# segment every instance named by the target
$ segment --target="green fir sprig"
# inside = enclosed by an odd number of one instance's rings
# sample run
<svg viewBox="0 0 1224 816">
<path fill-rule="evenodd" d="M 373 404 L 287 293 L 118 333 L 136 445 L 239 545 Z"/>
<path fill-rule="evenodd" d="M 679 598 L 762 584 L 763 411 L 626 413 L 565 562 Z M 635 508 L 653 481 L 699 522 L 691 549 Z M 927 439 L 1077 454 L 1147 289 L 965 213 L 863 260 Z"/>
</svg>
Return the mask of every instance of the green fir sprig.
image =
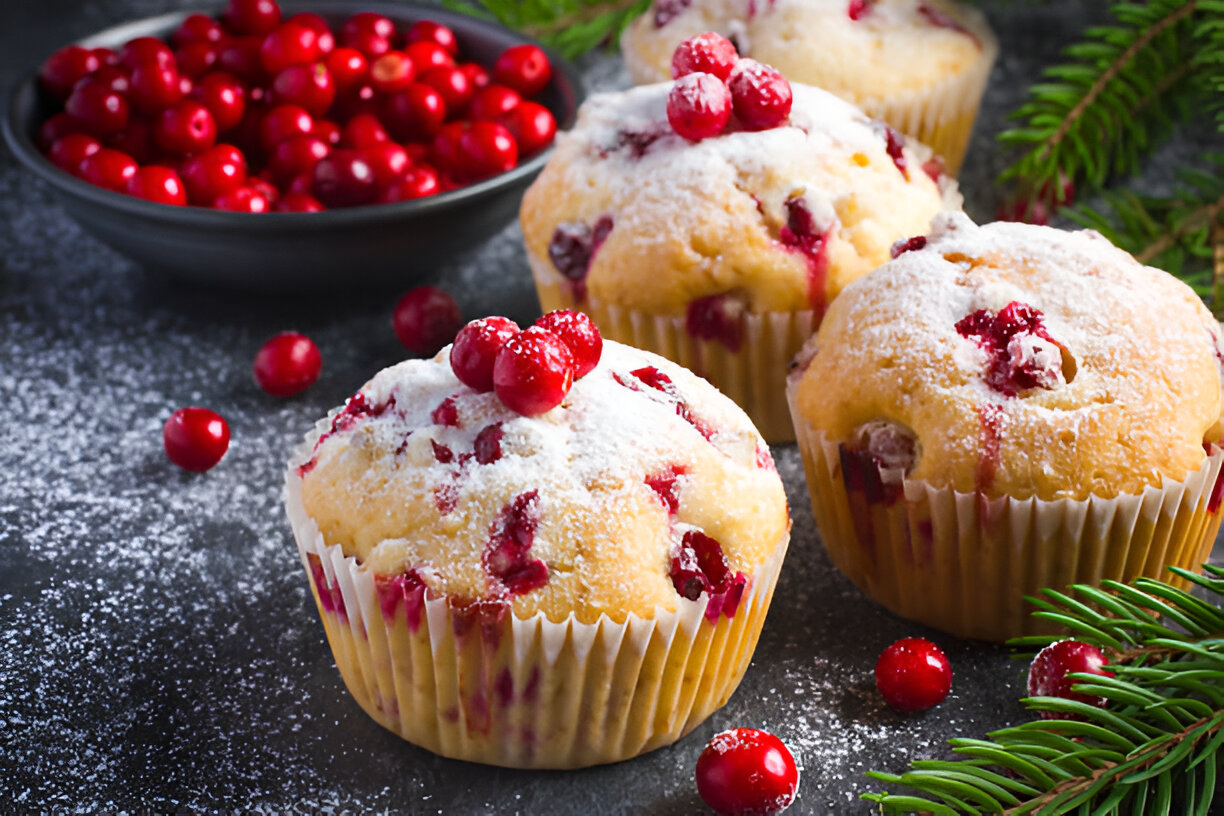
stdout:
<svg viewBox="0 0 1224 816">
<path fill-rule="evenodd" d="M 492 19 L 542 41 L 569 59 L 605 44 L 614 44 L 625 27 L 650 6 L 651 0 L 443 0 L 445 7 Z"/>
<path fill-rule="evenodd" d="M 1051 696 L 1023 699 L 1028 709 L 1072 715 L 1077 719 L 1039 719 L 990 733 L 987 739 L 950 739 L 955 760 L 916 760 L 904 774 L 869 772 L 871 778 L 911 791 L 867 793 L 862 798 L 878 803 L 883 813 L 979 814 L 1104 816 L 1174 814 L 1205 816 L 1210 812 L 1224 748 L 1224 592 L 1224 569 L 1208 565 L 1204 576 L 1174 567 L 1175 574 L 1205 590 L 1209 602 L 1175 586 L 1144 577 L 1127 584 L 1107 580 L 1098 588 L 1077 584 L 1067 593 L 1046 589 L 1042 598 L 1029 598 L 1038 609 L 1033 615 L 1071 630 L 1075 638 L 1095 645 L 1106 653 L 1113 677 L 1076 674 L 1076 691 L 1106 699 L 1104 708 Z M 1020 648 L 1043 647 L 1058 637 L 1025 637 L 1012 642 Z"/>
</svg>

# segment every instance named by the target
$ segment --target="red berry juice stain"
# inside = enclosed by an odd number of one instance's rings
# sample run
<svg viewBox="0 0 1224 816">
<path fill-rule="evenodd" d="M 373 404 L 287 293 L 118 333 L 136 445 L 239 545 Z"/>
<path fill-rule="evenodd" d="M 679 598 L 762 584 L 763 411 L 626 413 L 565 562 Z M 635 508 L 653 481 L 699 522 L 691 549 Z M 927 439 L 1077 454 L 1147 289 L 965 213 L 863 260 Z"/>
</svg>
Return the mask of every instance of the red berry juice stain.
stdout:
<svg viewBox="0 0 1224 816">
<path fill-rule="evenodd" d="M 395 575 L 375 575 L 376 592 L 384 620 L 389 624 L 393 623 L 397 610 L 402 604 L 405 620 L 411 632 L 416 633 L 421 624 L 426 594 L 426 586 L 417 569 L 411 569 L 404 573 Z"/>
<path fill-rule="evenodd" d="M 307 557 L 310 566 L 311 574 L 318 596 L 320 605 L 324 611 L 336 614 L 340 622 L 348 622 L 347 612 L 341 590 L 338 584 L 334 586 L 329 585 L 319 556 L 310 552 Z"/>
<path fill-rule="evenodd" d="M 813 215 L 803 196 L 794 196 L 785 202 L 787 223 L 780 231 L 780 240 L 783 245 L 797 250 L 804 255 L 808 269 L 808 282 L 809 302 L 814 313 L 814 319 L 817 324 L 822 317 L 826 307 L 826 288 L 829 265 L 828 252 L 829 232 L 821 232 L 817 229 Z"/>
</svg>

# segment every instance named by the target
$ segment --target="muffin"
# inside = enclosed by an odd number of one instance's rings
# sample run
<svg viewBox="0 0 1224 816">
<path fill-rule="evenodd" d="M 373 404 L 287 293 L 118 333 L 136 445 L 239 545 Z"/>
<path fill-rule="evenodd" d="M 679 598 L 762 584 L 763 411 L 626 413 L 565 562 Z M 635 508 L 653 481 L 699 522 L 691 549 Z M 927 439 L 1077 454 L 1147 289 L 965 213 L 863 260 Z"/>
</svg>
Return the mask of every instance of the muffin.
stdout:
<svg viewBox="0 0 1224 816">
<path fill-rule="evenodd" d="M 675 82 L 592 96 L 581 108 L 575 130 L 560 136 L 553 156 L 525 195 L 520 216 L 529 261 L 543 309 L 572 308 L 588 312 L 607 337 L 664 355 L 704 377 L 744 408 L 769 442 L 790 441 L 794 434 L 783 398 L 787 365 L 843 286 L 887 260 L 891 244 L 902 237 L 925 232 L 936 213 L 962 205 L 955 183 L 932 164 L 930 151 L 823 90 L 792 84 L 790 117 L 777 127 L 749 131 L 732 118 L 723 133 L 696 141 L 680 137 L 670 123 L 667 110 Z"/>
<path fill-rule="evenodd" d="M 767 0 L 655 0 L 654 5 L 622 34 L 621 43 L 627 67 L 637 84 L 653 83 L 670 78 L 673 49 L 687 38 L 711 30 L 732 38 L 743 55 L 772 65 L 792 81 L 824 88 L 932 147 L 954 175 L 960 168 L 998 45 L 983 15 L 975 9 L 943 0 Z"/>
<path fill-rule="evenodd" d="M 433 359 L 404 361 L 379 373 L 310 433 L 285 475 L 288 514 L 337 666 L 351 694 L 374 720 L 412 743 L 449 757 L 511 767 L 568 768 L 618 761 L 676 741 L 726 702 L 748 667 L 790 536 L 784 491 L 764 442 L 741 410 L 699 378 L 658 356 L 608 342 L 596 367 L 572 385 L 561 404 L 531 417 L 514 412 L 496 392 L 480 392 L 457 379 L 446 348 Z"/>
<path fill-rule="evenodd" d="M 1043 630 L 1022 599 L 1044 588 L 1148 576 L 1169 580 L 1168 565 L 1197 570 L 1208 557 L 1220 524 L 1221 351 L 1219 325 L 1189 287 L 1162 271 L 1142 265 L 1094 232 L 1000 223 L 977 227 L 961 214 L 940 216 L 930 236 L 898 244 L 896 259 L 847 287 L 798 361 L 787 386 L 818 527 L 832 559 L 861 589 L 897 614 L 963 636 L 997 640 Z"/>
</svg>

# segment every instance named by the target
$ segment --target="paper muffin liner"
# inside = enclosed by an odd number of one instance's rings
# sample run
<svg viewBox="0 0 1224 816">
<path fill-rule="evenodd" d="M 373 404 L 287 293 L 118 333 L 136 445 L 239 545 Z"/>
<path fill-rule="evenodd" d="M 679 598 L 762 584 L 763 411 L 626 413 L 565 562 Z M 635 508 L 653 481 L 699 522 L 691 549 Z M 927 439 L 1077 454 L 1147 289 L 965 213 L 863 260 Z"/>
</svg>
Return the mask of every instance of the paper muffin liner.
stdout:
<svg viewBox="0 0 1224 816">
<path fill-rule="evenodd" d="M 794 431 L 784 398 L 786 375 L 790 362 L 814 330 L 814 313 L 810 310 L 745 315 L 743 342 L 734 352 L 718 340 L 702 340 L 687 333 L 684 316 L 658 315 L 605 303 L 588 297 L 578 302 L 566 284 L 557 282 L 555 272 L 538 270 L 539 263 L 531 258 L 541 310 L 572 309 L 584 312 L 594 321 L 603 337 L 659 354 L 685 367 L 707 380 L 743 409 L 769 444 L 794 441 Z"/>
<path fill-rule="evenodd" d="M 1126 582 L 1143 575 L 1180 585 L 1187 584 L 1166 570 L 1173 565 L 1197 572 L 1208 559 L 1222 520 L 1216 485 L 1224 458 L 1224 448 L 1215 445 L 1203 465 L 1181 481 L 1165 480 L 1162 486 L 1112 498 L 1062 499 L 1054 500 L 999 498 L 935 487 L 924 481 L 899 478 L 900 489 L 893 502 L 882 496 L 870 502 L 862 489 L 848 489 L 843 476 L 839 444 L 815 429 L 798 413 L 793 385 L 787 390 L 814 512 L 822 540 L 834 564 L 865 593 L 897 615 L 963 637 L 1000 641 L 1016 636 L 1057 632 L 1053 624 L 1030 615 L 1035 609 L 1023 599 L 1047 587 L 1061 589 L 1073 583 L 1097 584 L 1106 579 Z"/>
<path fill-rule="evenodd" d="M 337 545 L 328 545 L 301 502 L 300 478 L 292 466 L 286 477 L 286 510 L 339 673 L 358 704 L 378 723 L 412 743 L 446 757 L 508 767 L 563 769 L 620 761 L 677 741 L 725 704 L 742 679 L 758 640 L 789 540 L 788 535 L 739 587 L 694 601 L 681 598 L 676 611 L 656 607 L 650 619 L 631 614 L 619 624 L 604 614 L 595 623 L 582 623 L 573 616 L 555 623 L 541 613 L 520 620 L 506 605 L 493 602 L 464 604 L 431 595 L 400 576 L 378 577 Z"/>
</svg>

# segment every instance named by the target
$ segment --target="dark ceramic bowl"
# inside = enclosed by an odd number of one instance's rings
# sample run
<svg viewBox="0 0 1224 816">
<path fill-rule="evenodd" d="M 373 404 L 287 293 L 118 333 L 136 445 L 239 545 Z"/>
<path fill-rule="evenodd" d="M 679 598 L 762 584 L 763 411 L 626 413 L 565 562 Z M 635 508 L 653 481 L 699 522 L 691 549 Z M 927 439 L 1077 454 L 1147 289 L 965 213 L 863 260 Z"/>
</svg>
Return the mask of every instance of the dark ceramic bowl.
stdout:
<svg viewBox="0 0 1224 816">
<path fill-rule="evenodd" d="M 513 170 L 481 182 L 426 199 L 308 213 L 247 214 L 157 204 L 98 188 L 56 168 L 37 148 L 34 141 L 39 126 L 52 113 L 32 74 L 15 88 L 3 126 L 7 144 L 21 162 L 47 182 L 68 214 L 95 237 L 155 272 L 204 284 L 277 291 L 293 287 L 348 289 L 355 287 L 405 285 L 417 281 L 438 265 L 491 237 L 517 213 L 523 191 L 543 167 L 550 150 L 530 158 Z M 465 56 L 488 66 L 507 46 L 531 41 L 510 29 L 435 7 L 369 3 L 353 4 L 285 3 L 285 12 L 315 11 L 336 24 L 358 10 L 378 11 L 400 24 L 428 17 L 453 28 Z M 552 111 L 561 130 L 572 126 L 584 92 L 575 68 L 550 51 L 555 76 L 538 100 Z M 117 48 L 134 37 L 149 35 L 167 38 L 187 15 L 188 11 L 144 19 L 113 27 L 80 41 L 81 46 Z"/>
</svg>

